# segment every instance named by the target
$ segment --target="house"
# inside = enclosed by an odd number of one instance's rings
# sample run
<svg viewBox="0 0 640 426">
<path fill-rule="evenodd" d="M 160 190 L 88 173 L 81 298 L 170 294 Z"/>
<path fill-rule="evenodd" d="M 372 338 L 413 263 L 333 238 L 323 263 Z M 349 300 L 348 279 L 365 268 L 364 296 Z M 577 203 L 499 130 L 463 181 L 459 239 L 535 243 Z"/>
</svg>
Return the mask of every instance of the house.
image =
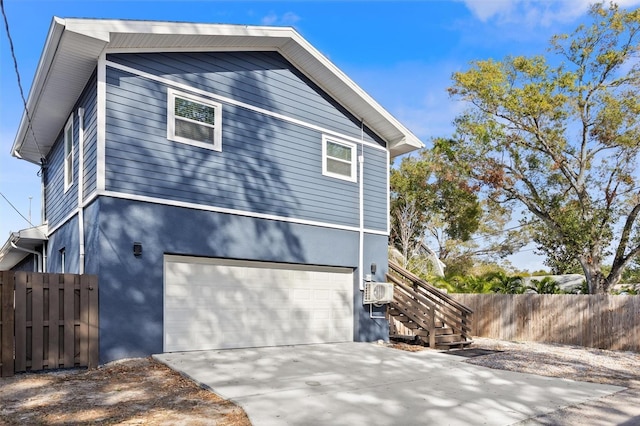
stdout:
<svg viewBox="0 0 640 426">
<path fill-rule="evenodd" d="M 23 115 L 11 154 L 41 167 L 44 192 L 42 226 L 13 235 L 0 251 L 0 269 L 40 267 L 42 271 L 97 274 L 99 279 L 101 361 L 173 351 L 388 339 L 388 325 L 378 309 L 362 303 L 364 280 L 383 281 L 387 270 L 389 159 L 423 146 L 418 139 L 292 28 L 140 21 L 54 18 L 28 98 L 29 115 Z"/>
</svg>

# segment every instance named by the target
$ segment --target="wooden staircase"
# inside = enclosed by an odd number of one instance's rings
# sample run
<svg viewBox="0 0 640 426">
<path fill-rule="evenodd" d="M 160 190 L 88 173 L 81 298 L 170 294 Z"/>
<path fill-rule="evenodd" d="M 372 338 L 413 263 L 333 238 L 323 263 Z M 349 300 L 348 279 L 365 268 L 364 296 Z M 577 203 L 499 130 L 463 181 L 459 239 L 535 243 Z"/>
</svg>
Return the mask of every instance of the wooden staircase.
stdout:
<svg viewBox="0 0 640 426">
<path fill-rule="evenodd" d="M 470 325 L 473 311 L 464 305 L 456 301 L 447 294 L 391 261 L 388 262 L 390 271 L 387 275 L 387 280 L 394 284 L 394 300 L 389 305 L 387 311 L 390 327 L 390 339 L 396 340 L 410 341 L 437 349 L 465 348 L 473 342 L 471 338 L 472 332 Z"/>
</svg>

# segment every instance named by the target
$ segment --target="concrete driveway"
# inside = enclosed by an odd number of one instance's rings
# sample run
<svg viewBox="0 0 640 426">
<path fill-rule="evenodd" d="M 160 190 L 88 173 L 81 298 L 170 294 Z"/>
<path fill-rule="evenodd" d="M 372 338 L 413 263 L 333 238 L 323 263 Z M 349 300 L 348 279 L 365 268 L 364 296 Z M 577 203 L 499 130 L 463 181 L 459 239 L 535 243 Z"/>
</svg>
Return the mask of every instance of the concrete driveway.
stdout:
<svg viewBox="0 0 640 426">
<path fill-rule="evenodd" d="M 409 425 L 422 424 L 445 425 L 508 425 L 542 414 L 605 396 L 623 389 L 619 387 L 552 378 L 485 368 L 464 363 L 464 358 L 434 351 L 406 352 L 370 343 L 340 343 L 332 344 L 171 353 L 153 356 L 158 360 L 209 388 L 222 397 L 238 404 L 245 410 L 254 426 L 271 425 Z"/>
</svg>

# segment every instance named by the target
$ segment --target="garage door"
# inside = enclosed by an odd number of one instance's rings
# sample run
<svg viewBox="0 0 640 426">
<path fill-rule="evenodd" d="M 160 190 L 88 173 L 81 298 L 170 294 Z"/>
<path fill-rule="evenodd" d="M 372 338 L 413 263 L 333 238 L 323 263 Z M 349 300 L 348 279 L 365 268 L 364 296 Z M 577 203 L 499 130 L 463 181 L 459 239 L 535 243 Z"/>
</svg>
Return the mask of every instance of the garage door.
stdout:
<svg viewBox="0 0 640 426">
<path fill-rule="evenodd" d="M 298 265 L 173 256 L 165 256 L 164 267 L 164 352 L 336 342 L 353 341 L 353 269 Z"/>
</svg>

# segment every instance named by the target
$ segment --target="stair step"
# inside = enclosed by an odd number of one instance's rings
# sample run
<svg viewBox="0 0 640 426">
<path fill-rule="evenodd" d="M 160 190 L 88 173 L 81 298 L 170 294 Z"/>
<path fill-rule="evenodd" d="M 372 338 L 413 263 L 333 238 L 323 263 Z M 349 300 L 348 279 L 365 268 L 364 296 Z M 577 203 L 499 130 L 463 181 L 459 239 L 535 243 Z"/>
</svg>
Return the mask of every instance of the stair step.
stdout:
<svg viewBox="0 0 640 426">
<path fill-rule="evenodd" d="M 435 332 L 436 336 L 449 335 L 455 334 L 453 328 L 446 326 L 448 327 L 437 327 L 435 330 Z"/>
<path fill-rule="evenodd" d="M 417 340 L 417 336 L 395 334 L 394 334 L 389 336 L 391 340 L 398 340 L 406 342 L 414 342 Z"/>
<path fill-rule="evenodd" d="M 461 335 L 459 334 L 449 334 L 447 335 L 436 335 L 436 344 L 440 344 L 452 342 L 458 342 L 463 340 Z"/>
<path fill-rule="evenodd" d="M 440 349 L 449 350 L 455 348 L 460 348 L 462 349 L 472 344 L 474 340 L 464 340 L 462 341 L 448 342 L 444 343 L 440 343 L 436 344 L 435 349 Z"/>
</svg>

